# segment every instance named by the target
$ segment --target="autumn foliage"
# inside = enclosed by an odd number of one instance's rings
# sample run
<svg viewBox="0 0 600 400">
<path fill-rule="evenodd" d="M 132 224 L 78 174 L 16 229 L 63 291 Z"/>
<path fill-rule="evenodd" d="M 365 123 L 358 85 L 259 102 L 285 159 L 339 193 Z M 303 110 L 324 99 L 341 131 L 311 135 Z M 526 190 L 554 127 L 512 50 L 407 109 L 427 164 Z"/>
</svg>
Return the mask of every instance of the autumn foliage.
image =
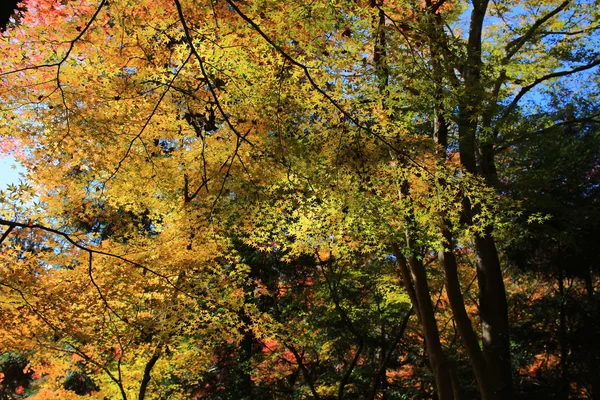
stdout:
<svg viewBox="0 0 600 400">
<path fill-rule="evenodd" d="M 592 398 L 598 395 L 600 347 L 588 343 L 598 329 L 597 260 L 588 247 L 599 223 L 598 200 L 598 12 L 587 1 L 336 1 L 286 2 L 280 1 L 26 0 L 0 40 L 0 152 L 14 157 L 27 171 L 23 179 L 0 192 L 0 398 L 338 399 L 473 398 Z"/>
</svg>

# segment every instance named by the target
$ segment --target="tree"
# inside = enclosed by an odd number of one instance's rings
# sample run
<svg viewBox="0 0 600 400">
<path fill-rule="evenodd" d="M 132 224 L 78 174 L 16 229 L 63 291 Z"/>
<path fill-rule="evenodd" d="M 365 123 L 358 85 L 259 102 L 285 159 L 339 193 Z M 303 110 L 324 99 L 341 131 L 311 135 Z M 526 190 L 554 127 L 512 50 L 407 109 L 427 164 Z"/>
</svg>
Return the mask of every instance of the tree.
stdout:
<svg viewBox="0 0 600 400">
<path fill-rule="evenodd" d="M 312 397 L 331 395 L 314 381 L 336 382 L 338 399 L 351 395 L 350 382 L 376 364 L 384 370 L 399 342 L 384 337 L 377 343 L 356 325 L 399 324 L 399 311 L 389 321 L 371 310 L 381 303 L 382 282 L 374 276 L 388 276 L 392 256 L 399 270 L 396 277 L 413 305 L 424 339 L 422 343 L 438 399 L 454 399 L 467 390 L 455 372 L 452 347 L 446 342 L 432 284 L 443 280 L 453 320 L 483 399 L 510 398 L 514 391 L 510 350 L 508 306 L 497 242 L 510 236 L 510 218 L 515 208 L 499 183 L 504 179 L 516 182 L 524 175 L 500 165 L 522 149 L 518 142 L 533 132 L 545 132 L 563 125 L 596 124 L 595 106 L 551 118 L 533 118 L 552 104 L 544 100 L 541 89 L 555 93 L 557 80 L 595 73 L 597 64 L 597 17 L 592 4 L 583 1 L 509 2 L 384 1 L 292 4 L 272 0 L 249 4 L 228 0 L 203 4 L 188 1 L 158 2 L 32 0 L 24 3 L 23 20 L 2 36 L 1 132 L 28 169 L 27 186 L 2 195 L 8 200 L 2 214 L 4 259 L 1 294 L 9 306 L 2 319 L 15 321 L 4 332 L 8 349 L 35 350 L 38 368 L 53 364 L 56 381 L 80 364 L 99 388 L 98 396 L 199 395 L 216 390 L 214 371 L 224 362 L 245 357 L 268 338 L 294 363 Z M 307 336 L 291 341 L 278 314 L 264 308 L 256 291 L 262 278 L 270 291 L 289 276 L 256 275 L 240 244 L 261 252 L 282 254 L 276 265 L 309 257 L 312 283 L 306 293 L 282 301 L 306 306 L 304 312 L 314 314 L 300 325 Z M 470 311 L 465 276 L 471 260 L 475 265 L 479 293 L 477 313 Z M 346 371 L 340 378 L 312 358 L 336 355 Z M 358 379 L 355 386 L 372 392 L 387 391 L 386 381 L 378 371 L 374 384 Z M 19 192 L 33 191 L 36 205 L 19 200 Z M 580 92 L 595 102 L 595 83 Z M 347 331 L 320 328 L 335 320 Z M 358 282 L 372 294 L 352 290 L 351 282 Z M 320 348 L 333 341 L 338 344 L 324 353 Z M 252 372 L 239 374 L 247 386 Z M 348 315 L 360 311 L 365 319 Z M 341 292 L 353 300 L 345 304 Z"/>
</svg>

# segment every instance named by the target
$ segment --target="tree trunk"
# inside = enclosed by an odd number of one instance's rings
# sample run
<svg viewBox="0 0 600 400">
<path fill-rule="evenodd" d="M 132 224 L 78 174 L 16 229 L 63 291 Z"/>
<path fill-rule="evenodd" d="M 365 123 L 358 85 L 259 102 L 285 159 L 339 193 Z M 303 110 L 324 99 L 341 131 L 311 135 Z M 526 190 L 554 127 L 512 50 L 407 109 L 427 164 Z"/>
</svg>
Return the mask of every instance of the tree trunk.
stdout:
<svg viewBox="0 0 600 400">
<path fill-rule="evenodd" d="M 561 270 L 558 277 L 559 299 L 560 303 L 559 308 L 559 338 L 560 360 L 560 390 L 558 396 L 559 399 L 564 400 L 568 399 L 568 393 L 569 389 L 567 377 L 567 367 L 568 349 L 566 325 L 565 305 L 564 278 Z M 562 269 L 562 266 L 558 267 Z"/>
<path fill-rule="evenodd" d="M 476 264 L 479 287 L 480 314 L 482 329 L 483 352 L 494 389 L 495 397 L 499 399 L 509 399 L 513 393 L 509 335 L 508 310 L 505 289 L 497 249 L 492 233 L 493 228 L 489 225 L 481 235 L 475 239 Z M 482 109 L 485 102 L 481 79 L 481 52 L 483 24 L 488 4 L 488 0 L 474 0 L 469 29 L 466 64 L 464 68 L 464 95 L 459 108 L 458 124 L 460 160 L 465 169 L 471 174 L 485 177 L 488 183 L 493 183 L 490 179 L 495 172 L 492 148 L 484 144 L 481 149 L 483 158 L 478 161 L 476 155 L 477 148 L 476 134 L 481 116 L 473 113 Z M 470 202 L 465 198 L 465 214 L 470 212 Z M 471 216 L 465 215 L 469 221 Z"/>
<path fill-rule="evenodd" d="M 143 376 L 140 384 L 140 388 L 138 394 L 138 400 L 144 400 L 146 395 L 148 385 L 150 381 L 151 377 L 151 372 L 154 366 L 160 357 L 162 352 L 162 343 L 159 342 L 153 354 L 146 364 L 144 370 Z"/>
<path fill-rule="evenodd" d="M 491 234 L 491 227 L 485 230 L 485 236 L 475 239 L 477 259 L 477 275 L 479 286 L 479 308 L 482 330 L 483 351 L 495 389 L 496 397 L 500 399 L 509 399 L 512 395 L 512 372 L 510 360 L 510 345 L 509 338 L 508 309 L 503 278 L 495 242 Z"/>
<path fill-rule="evenodd" d="M 445 274 L 445 281 L 448 297 L 455 321 L 471 363 L 481 396 L 482 400 L 494 399 L 494 391 L 491 383 L 485 358 L 479 345 L 479 341 L 465 307 L 464 300 L 461 290 L 458 274 L 456 258 L 452 248 L 452 235 L 448 229 L 444 229 L 443 234 L 449 246 L 448 250 L 438 252 L 438 259 L 441 267 Z"/>
<path fill-rule="evenodd" d="M 454 399 L 454 394 L 450 371 L 450 366 L 443 352 L 441 344 L 432 304 L 429 295 L 429 290 L 424 264 L 415 257 L 409 257 L 408 263 L 397 245 L 393 245 L 392 248 L 402 275 L 404 282 L 420 322 L 426 342 L 427 355 L 429 360 L 436 384 L 439 400 Z"/>
<path fill-rule="evenodd" d="M 413 256 L 409 258 L 408 262 L 410 269 L 412 278 L 415 284 L 415 290 L 420 311 L 421 318 L 421 323 L 427 346 L 427 351 L 433 374 L 436 382 L 437 392 L 439 400 L 454 399 L 454 394 L 450 371 L 450 366 L 443 352 L 439 336 L 439 332 L 436 322 L 433 308 L 429 294 L 430 293 L 427 280 L 425 268 L 422 262 Z"/>
</svg>

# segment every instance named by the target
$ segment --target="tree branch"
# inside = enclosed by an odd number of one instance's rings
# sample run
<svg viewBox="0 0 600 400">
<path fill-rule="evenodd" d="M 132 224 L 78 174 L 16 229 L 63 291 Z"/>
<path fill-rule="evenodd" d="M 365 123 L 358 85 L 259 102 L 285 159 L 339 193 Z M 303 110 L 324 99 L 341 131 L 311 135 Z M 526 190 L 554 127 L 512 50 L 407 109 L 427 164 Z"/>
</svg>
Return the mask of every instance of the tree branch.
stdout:
<svg viewBox="0 0 600 400">
<path fill-rule="evenodd" d="M 115 254 L 93 249 L 80 243 L 69 234 L 56 229 L 39 224 L 26 224 L 7 220 L 0 218 L 0 225 L 6 226 L 11 229 L 17 227 L 24 229 L 39 230 L 45 231 L 64 238 L 69 243 L 79 249 L 92 254 L 96 254 L 114 258 L 134 266 L 144 271 L 152 274 L 163 279 L 176 290 L 184 294 L 189 297 L 195 297 L 185 292 L 174 284 L 169 277 L 139 263 L 122 256 Z"/>
<path fill-rule="evenodd" d="M 143 376 L 141 382 L 138 396 L 138 400 L 144 400 L 147 390 L 147 388 L 151 378 L 151 372 L 154 366 L 160 357 L 162 353 L 162 343 L 159 342 L 153 353 L 153 354 L 146 364 L 144 370 Z"/>
<path fill-rule="evenodd" d="M 10 225 L 9 225 L 6 230 L 3 234 L 1 238 L 0 239 L 0 246 L 8 236 L 10 233 L 14 228 L 14 226 Z"/>
<path fill-rule="evenodd" d="M 303 374 L 305 381 L 308 385 L 313 395 L 314 399 L 319 400 L 320 396 L 316 390 L 313 382 L 309 372 L 304 363 L 302 357 L 294 347 L 292 344 L 288 344 L 284 343 L 285 347 L 287 347 L 292 353 Z"/>
<path fill-rule="evenodd" d="M 0 76 L 4 76 L 26 71 L 28 70 L 45 68 L 58 67 L 57 78 L 60 71 L 60 67 L 66 60 L 70 54 L 73 49 L 75 44 L 87 31 L 91 26 L 91 25 L 98 15 L 103 6 L 106 4 L 107 0 L 102 0 L 98 6 L 95 12 L 85 26 L 74 39 L 70 41 L 69 47 L 66 53 L 60 61 L 54 63 L 31 66 L 5 72 L 0 73 Z"/>
<path fill-rule="evenodd" d="M 205 68 L 203 59 L 199 54 L 193 43 L 189 28 L 185 19 L 180 1 L 178 0 L 173 0 L 177 9 L 179 18 L 185 33 L 191 52 L 198 62 L 204 79 L 206 83 L 218 109 L 226 123 L 231 130 L 238 138 L 252 146 L 254 145 L 243 135 L 238 131 L 236 127 L 232 124 L 228 115 L 223 108 L 216 93 L 215 88 L 211 82 Z"/>
<path fill-rule="evenodd" d="M 121 167 L 123 163 L 126 159 L 130 153 L 136 140 L 140 139 L 143 133 L 149 124 L 151 120 L 156 113 L 162 101 L 166 95 L 169 91 L 172 85 L 191 57 L 192 53 L 190 53 L 184 61 L 179 69 L 175 73 L 166 88 L 161 94 L 161 95 L 150 114 L 146 119 L 144 124 L 138 133 L 130 142 L 125 153 L 122 158 L 118 161 L 117 167 L 109 177 L 103 182 L 102 187 L 103 191 L 105 186 L 108 181 L 109 181 L 117 174 Z"/>
<path fill-rule="evenodd" d="M 385 356 L 374 380 L 374 384 L 373 388 L 371 392 L 371 399 L 376 400 L 378 387 L 382 379 L 385 372 L 386 368 L 390 361 L 395 348 L 398 344 L 402 338 L 406 329 L 411 316 L 415 308 L 412 304 L 408 311 L 402 320 L 398 330 L 390 345 L 389 350 L 385 355 Z"/>
<path fill-rule="evenodd" d="M 597 59 L 589 63 L 569 70 L 557 72 L 552 73 L 536 79 L 530 84 L 522 88 L 505 110 L 500 118 L 501 122 L 505 120 L 512 111 L 516 108 L 518 103 L 524 95 L 534 88 L 538 85 L 544 82 L 552 79 L 570 75 L 579 72 L 585 71 L 600 65 L 600 59 Z"/>
<path fill-rule="evenodd" d="M 506 149 L 520 142 L 529 138 L 535 137 L 542 134 L 552 130 L 558 127 L 571 125 L 586 124 L 600 124 L 600 114 L 595 114 L 588 117 L 582 118 L 572 119 L 558 122 L 548 127 L 531 132 L 527 132 L 521 135 L 519 135 L 513 139 L 509 141 L 504 141 L 501 145 L 494 147 L 495 153 Z"/>
<path fill-rule="evenodd" d="M 567 7 L 572 0 L 565 0 L 559 6 L 543 17 L 535 22 L 528 30 L 524 35 L 513 40 L 506 45 L 506 51 L 507 53 L 503 59 L 501 63 L 505 64 L 536 34 L 536 30 L 550 19 L 559 13 Z"/>
</svg>

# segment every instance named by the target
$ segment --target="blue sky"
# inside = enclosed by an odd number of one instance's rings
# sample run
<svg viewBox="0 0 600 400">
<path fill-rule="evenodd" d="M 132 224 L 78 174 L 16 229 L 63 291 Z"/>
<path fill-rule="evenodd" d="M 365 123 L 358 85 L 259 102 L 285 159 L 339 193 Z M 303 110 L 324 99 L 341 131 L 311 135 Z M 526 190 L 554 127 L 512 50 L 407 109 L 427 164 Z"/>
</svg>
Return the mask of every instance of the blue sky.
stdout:
<svg viewBox="0 0 600 400">
<path fill-rule="evenodd" d="M 4 190 L 8 184 L 13 183 L 18 183 L 19 179 L 19 173 L 24 172 L 24 169 L 11 157 L 4 157 L 0 156 L 0 190 Z M 17 165 L 16 169 L 12 168 L 13 165 Z"/>
</svg>

